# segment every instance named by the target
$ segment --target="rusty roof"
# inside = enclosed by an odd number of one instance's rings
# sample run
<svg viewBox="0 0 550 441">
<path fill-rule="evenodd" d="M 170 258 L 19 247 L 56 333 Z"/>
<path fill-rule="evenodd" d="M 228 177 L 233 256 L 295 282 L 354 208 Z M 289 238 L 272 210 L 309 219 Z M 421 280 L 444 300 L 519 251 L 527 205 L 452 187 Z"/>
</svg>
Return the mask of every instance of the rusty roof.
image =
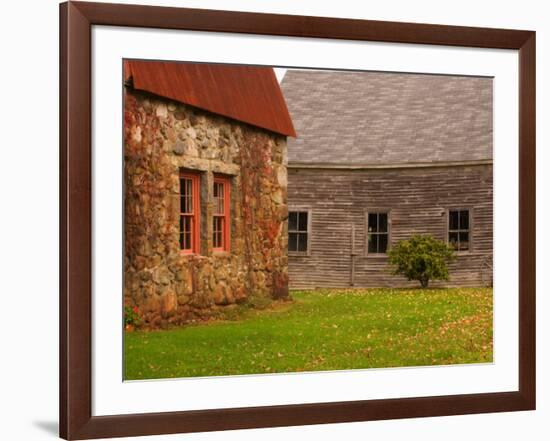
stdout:
<svg viewBox="0 0 550 441">
<path fill-rule="evenodd" d="M 177 101 L 287 136 L 296 136 L 290 115 L 273 69 L 269 67 L 178 62 L 124 60 L 124 74 L 125 80 L 131 79 L 134 88 Z"/>
<path fill-rule="evenodd" d="M 289 109 L 299 137 L 288 141 L 288 159 L 290 164 L 330 164 L 358 166 L 476 161 L 491 161 L 493 146 L 493 78 L 399 73 L 298 70 L 287 70 L 281 85 Z"/>
</svg>

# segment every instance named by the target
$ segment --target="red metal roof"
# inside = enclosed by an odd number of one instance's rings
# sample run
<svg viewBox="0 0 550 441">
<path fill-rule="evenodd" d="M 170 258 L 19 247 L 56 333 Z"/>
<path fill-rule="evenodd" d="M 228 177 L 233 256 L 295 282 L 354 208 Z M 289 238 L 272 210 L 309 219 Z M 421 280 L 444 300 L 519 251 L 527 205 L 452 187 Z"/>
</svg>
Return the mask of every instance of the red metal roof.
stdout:
<svg viewBox="0 0 550 441">
<path fill-rule="evenodd" d="M 284 135 L 296 137 L 296 134 L 286 104 L 274 72 L 272 68 L 251 66 L 172 62 L 125 60 L 124 65 L 125 80 L 132 78 L 133 88 L 148 92 L 177 101 Z"/>
</svg>

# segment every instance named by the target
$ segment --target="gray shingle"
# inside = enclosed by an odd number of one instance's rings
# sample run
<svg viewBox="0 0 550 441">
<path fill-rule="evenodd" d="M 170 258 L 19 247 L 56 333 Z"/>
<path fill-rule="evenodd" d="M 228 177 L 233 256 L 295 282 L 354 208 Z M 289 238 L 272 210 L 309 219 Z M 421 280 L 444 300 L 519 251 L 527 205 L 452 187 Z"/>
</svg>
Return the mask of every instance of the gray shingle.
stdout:
<svg viewBox="0 0 550 441">
<path fill-rule="evenodd" d="M 380 165 L 389 164 L 486 160 L 492 159 L 493 118 L 492 111 L 493 87 L 492 78 L 365 72 L 288 70 L 281 85 L 298 137 L 288 139 L 288 150 L 289 162 Z"/>
</svg>

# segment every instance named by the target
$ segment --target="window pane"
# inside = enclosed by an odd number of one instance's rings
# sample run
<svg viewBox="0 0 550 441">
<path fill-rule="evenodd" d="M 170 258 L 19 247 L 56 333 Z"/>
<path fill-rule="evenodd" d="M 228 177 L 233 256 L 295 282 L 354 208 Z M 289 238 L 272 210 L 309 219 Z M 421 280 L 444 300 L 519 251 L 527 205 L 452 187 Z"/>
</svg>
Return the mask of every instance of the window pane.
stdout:
<svg viewBox="0 0 550 441">
<path fill-rule="evenodd" d="M 368 252 L 371 253 L 377 253 L 378 249 L 378 235 L 376 234 L 369 234 L 368 237 Z"/>
<path fill-rule="evenodd" d="M 213 247 L 215 248 L 219 248 L 223 247 L 223 218 L 221 217 L 214 217 L 213 220 Z"/>
<path fill-rule="evenodd" d="M 378 230 L 378 218 L 377 213 L 369 213 L 368 216 L 368 231 L 371 232 L 377 232 Z"/>
<path fill-rule="evenodd" d="M 387 219 L 387 213 L 380 213 L 378 216 L 378 231 L 381 232 L 385 232 L 389 231 L 387 229 L 388 224 Z"/>
<path fill-rule="evenodd" d="M 449 230 L 456 230 L 458 229 L 459 221 L 458 223 L 459 212 L 455 210 L 451 210 L 450 212 L 449 210 Z"/>
<path fill-rule="evenodd" d="M 458 233 L 454 232 L 455 233 L 450 232 L 452 233 L 449 233 L 449 243 L 456 251 L 458 248 Z"/>
<path fill-rule="evenodd" d="M 380 234 L 378 238 L 378 252 L 381 253 L 386 253 L 387 249 L 388 241 L 388 235 L 386 234 Z"/>
<path fill-rule="evenodd" d="M 182 178 L 180 181 L 180 213 L 192 213 L 193 209 L 192 198 L 193 197 L 192 192 L 192 186 L 193 182 L 189 179 Z"/>
<path fill-rule="evenodd" d="M 298 213 L 296 212 L 289 212 L 289 222 L 288 227 L 289 231 L 296 231 L 297 229 L 298 221 L 297 216 L 298 218 Z"/>
<path fill-rule="evenodd" d="M 192 180 L 188 179 L 187 181 L 186 179 L 186 188 L 187 186 L 186 194 L 187 202 L 186 213 L 192 213 L 193 211 L 192 198 L 193 197 L 192 192 Z"/>
<path fill-rule="evenodd" d="M 460 211 L 460 229 L 463 230 L 468 230 L 469 228 L 469 211 L 467 210 L 462 210 L 464 211 Z"/>
<path fill-rule="evenodd" d="M 460 246 L 459 249 L 462 250 L 468 250 L 469 248 L 469 233 L 467 232 L 460 232 L 459 235 Z"/>
<path fill-rule="evenodd" d="M 288 250 L 291 251 L 297 251 L 298 249 L 298 234 L 296 233 L 289 233 Z"/>
<path fill-rule="evenodd" d="M 298 217 L 299 221 L 298 229 L 301 231 L 307 232 L 308 216 L 308 212 L 300 212 Z"/>
<path fill-rule="evenodd" d="M 298 236 L 298 251 L 302 252 L 306 252 L 307 250 L 307 239 L 308 241 L 307 233 L 299 233 Z"/>
<path fill-rule="evenodd" d="M 214 248 L 218 246 L 217 243 L 217 219 L 215 216 L 213 219 L 213 234 L 212 238 L 213 242 L 213 246 Z"/>
<path fill-rule="evenodd" d="M 180 193 L 183 198 L 187 193 L 186 183 L 186 179 L 185 178 L 181 178 L 180 181 Z"/>
<path fill-rule="evenodd" d="M 181 249 L 186 250 L 192 250 L 192 218 L 188 216 L 180 216 L 180 245 Z"/>
<path fill-rule="evenodd" d="M 215 214 L 224 214 L 224 184 L 219 182 L 215 182 L 214 184 L 213 205 L 213 209 Z"/>
</svg>

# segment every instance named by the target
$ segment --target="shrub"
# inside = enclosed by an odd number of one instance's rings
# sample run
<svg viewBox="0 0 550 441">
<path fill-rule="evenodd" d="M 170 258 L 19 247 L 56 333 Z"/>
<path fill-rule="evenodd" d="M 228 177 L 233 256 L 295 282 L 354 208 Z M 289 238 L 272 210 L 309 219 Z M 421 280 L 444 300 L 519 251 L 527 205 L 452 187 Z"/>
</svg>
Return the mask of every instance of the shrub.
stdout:
<svg viewBox="0 0 550 441">
<path fill-rule="evenodd" d="M 141 323 L 141 318 L 139 314 L 139 311 L 137 307 L 132 308 L 129 306 L 125 306 L 124 310 L 125 316 L 125 326 L 139 326 Z"/>
<path fill-rule="evenodd" d="M 449 274 L 447 264 L 454 260 L 455 256 L 453 249 L 443 241 L 434 238 L 428 235 L 413 235 L 410 239 L 399 241 L 389 252 L 389 263 L 394 266 L 392 273 L 403 275 L 409 280 L 418 280 L 423 288 L 427 287 L 430 280 L 449 280 Z"/>
</svg>

